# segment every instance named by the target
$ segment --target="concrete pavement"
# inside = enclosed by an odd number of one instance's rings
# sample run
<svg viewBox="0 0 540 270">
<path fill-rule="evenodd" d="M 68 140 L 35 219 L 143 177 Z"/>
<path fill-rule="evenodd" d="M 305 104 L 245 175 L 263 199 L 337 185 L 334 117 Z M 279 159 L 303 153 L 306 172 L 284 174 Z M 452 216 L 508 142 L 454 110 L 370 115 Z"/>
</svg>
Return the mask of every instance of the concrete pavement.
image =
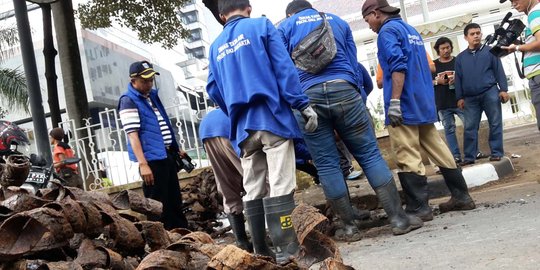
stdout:
<svg viewBox="0 0 540 270">
<path fill-rule="evenodd" d="M 523 183 L 513 183 L 492 189 L 472 193 L 478 206 L 475 210 L 464 212 L 452 212 L 436 216 L 434 220 L 426 223 L 424 227 L 403 236 L 393 236 L 388 226 L 370 228 L 363 239 L 354 243 L 340 243 L 339 246 L 345 263 L 359 269 L 540 269 L 540 185 L 536 181 Z M 437 204 L 437 200 L 430 203 Z"/>
</svg>

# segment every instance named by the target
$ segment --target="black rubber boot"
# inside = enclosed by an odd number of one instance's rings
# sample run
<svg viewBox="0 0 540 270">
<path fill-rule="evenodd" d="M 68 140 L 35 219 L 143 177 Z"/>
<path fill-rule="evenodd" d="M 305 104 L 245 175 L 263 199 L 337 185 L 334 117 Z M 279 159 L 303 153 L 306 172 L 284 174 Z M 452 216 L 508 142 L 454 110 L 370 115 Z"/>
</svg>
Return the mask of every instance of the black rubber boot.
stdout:
<svg viewBox="0 0 540 270">
<path fill-rule="evenodd" d="M 295 231 L 292 223 L 291 214 L 295 207 L 293 193 L 281 196 L 265 198 L 263 199 L 264 209 L 268 226 L 270 237 L 272 240 L 275 251 L 277 264 L 283 265 L 289 262 L 292 257 L 298 256 L 299 249 L 299 245 Z"/>
<path fill-rule="evenodd" d="M 244 220 L 244 216 L 242 213 L 238 214 L 234 214 L 232 213 L 228 215 L 228 219 L 235 237 L 236 243 L 237 246 L 249 252 L 253 252 L 253 247 L 251 243 L 249 242 L 245 229 Z"/>
<path fill-rule="evenodd" d="M 403 209 L 401 201 L 393 177 L 390 182 L 385 185 L 375 188 L 375 192 L 385 211 L 389 218 L 393 234 L 398 235 L 405 234 L 415 229 L 417 229 L 423 226 L 423 222 L 420 218 L 413 215 L 407 215 Z"/>
<path fill-rule="evenodd" d="M 461 170 L 456 168 L 457 169 L 441 168 L 441 172 L 444 178 L 445 182 L 451 193 L 451 197 L 448 202 L 443 203 L 439 204 L 439 208 L 442 213 L 451 211 L 470 210 L 475 209 L 476 206 L 473 200 L 469 194 L 467 186 Z"/>
<path fill-rule="evenodd" d="M 254 252 L 256 254 L 275 258 L 275 255 L 268 246 L 266 242 L 266 231 L 265 216 L 263 204 L 263 199 L 255 199 L 257 200 L 245 201 L 244 204 L 244 209 L 250 231 Z"/>
<path fill-rule="evenodd" d="M 360 209 L 356 207 L 351 205 L 353 210 L 353 219 L 356 220 L 365 220 L 370 218 L 371 217 L 370 212 L 369 210 Z M 344 179 L 346 189 L 348 198 L 349 198 L 349 203 L 351 200 L 350 191 L 346 180 Z"/>
<path fill-rule="evenodd" d="M 399 179 L 404 193 L 405 194 L 406 204 L 405 213 L 417 216 L 424 221 L 429 221 L 433 220 L 433 215 L 431 207 L 429 205 L 429 197 L 428 190 L 427 177 L 410 172 L 398 172 Z"/>
<path fill-rule="evenodd" d="M 336 230 L 334 237 L 337 240 L 341 241 L 352 242 L 360 240 L 363 237 L 354 221 L 355 217 L 354 212 L 349 200 L 348 196 L 341 197 L 343 198 L 333 200 L 329 200 L 331 204 L 333 211 L 337 217 L 339 217 L 342 222 L 343 227 Z"/>
</svg>

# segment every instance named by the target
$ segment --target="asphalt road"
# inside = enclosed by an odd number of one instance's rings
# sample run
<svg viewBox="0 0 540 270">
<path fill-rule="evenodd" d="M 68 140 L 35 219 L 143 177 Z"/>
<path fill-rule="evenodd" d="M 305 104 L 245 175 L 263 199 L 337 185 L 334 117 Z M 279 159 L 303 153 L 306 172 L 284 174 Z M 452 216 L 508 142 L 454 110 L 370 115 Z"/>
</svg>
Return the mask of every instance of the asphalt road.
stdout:
<svg viewBox="0 0 540 270">
<path fill-rule="evenodd" d="M 478 207 L 474 210 L 465 212 L 454 212 L 436 216 L 434 220 L 425 224 L 423 228 L 402 236 L 393 236 L 387 226 L 377 227 L 367 230 L 364 239 L 354 243 L 339 243 L 340 249 L 345 263 L 357 269 L 540 269 L 540 183 L 536 180 L 519 180 L 492 186 L 472 193 Z M 429 202 L 434 205 L 446 199 Z"/>
</svg>

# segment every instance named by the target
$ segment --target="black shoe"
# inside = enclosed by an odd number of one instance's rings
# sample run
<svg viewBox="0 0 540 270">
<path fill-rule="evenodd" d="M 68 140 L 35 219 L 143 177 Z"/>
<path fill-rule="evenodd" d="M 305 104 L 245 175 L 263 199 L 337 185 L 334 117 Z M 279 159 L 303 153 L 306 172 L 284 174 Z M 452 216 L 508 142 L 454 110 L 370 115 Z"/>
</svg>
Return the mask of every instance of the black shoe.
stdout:
<svg viewBox="0 0 540 270">
<path fill-rule="evenodd" d="M 502 157 L 498 156 L 493 156 L 489 158 L 489 161 L 500 161 Z"/>
<path fill-rule="evenodd" d="M 463 167 L 466 166 L 471 165 L 475 163 L 475 161 L 469 161 L 465 160 L 465 161 L 459 163 L 459 166 Z"/>
<path fill-rule="evenodd" d="M 482 159 L 487 158 L 490 156 L 481 152 L 478 152 L 476 156 L 476 159 Z"/>
<path fill-rule="evenodd" d="M 457 165 L 458 164 L 459 164 L 463 162 L 463 160 L 459 157 L 454 157 L 454 159 Z"/>
</svg>

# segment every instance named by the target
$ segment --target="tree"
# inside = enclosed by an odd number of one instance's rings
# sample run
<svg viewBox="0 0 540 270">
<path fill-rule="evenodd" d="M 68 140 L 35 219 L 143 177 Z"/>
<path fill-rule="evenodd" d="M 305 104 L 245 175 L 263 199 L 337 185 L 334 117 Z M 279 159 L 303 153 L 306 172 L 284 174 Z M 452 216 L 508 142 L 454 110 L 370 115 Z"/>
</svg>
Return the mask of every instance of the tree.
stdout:
<svg viewBox="0 0 540 270">
<path fill-rule="evenodd" d="M 179 14 L 179 9 L 191 0 L 157 0 L 127 1 L 95 0 L 91 0 L 86 3 L 79 4 L 77 13 L 81 23 L 82 27 L 93 30 L 99 28 L 106 28 L 112 26 L 113 21 L 136 32 L 140 40 L 146 43 L 160 43 L 163 48 L 170 49 L 178 44 L 179 39 L 185 38 L 189 36 L 189 31 L 182 24 Z"/>
<path fill-rule="evenodd" d="M 0 98 L 7 100 L 7 104 L 14 109 L 21 109 L 28 112 L 28 93 L 26 85 L 26 81 L 23 73 L 18 69 L 5 68 L 0 66 Z M 17 29 L 14 27 L 0 27 L 0 64 L 8 57 L 14 53 L 13 47 L 18 44 L 18 40 Z M 3 112 L 1 116 L 5 116 L 7 110 L 0 107 L 0 112 Z"/>
</svg>

